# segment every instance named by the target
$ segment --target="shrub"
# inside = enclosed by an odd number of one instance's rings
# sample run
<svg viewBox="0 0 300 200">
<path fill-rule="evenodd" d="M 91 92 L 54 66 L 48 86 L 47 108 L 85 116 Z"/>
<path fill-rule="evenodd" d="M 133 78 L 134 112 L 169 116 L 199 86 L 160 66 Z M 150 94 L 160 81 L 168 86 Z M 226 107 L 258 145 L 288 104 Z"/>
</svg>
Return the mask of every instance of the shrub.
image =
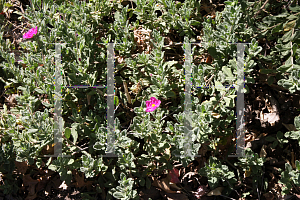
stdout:
<svg viewBox="0 0 300 200">
<path fill-rule="evenodd" d="M 224 12 L 218 12 L 215 17 L 203 18 L 200 13 L 200 2 L 193 0 L 187 0 L 182 3 L 175 3 L 171 0 L 141 0 L 133 1 L 136 7 L 107 0 L 95 0 L 87 2 L 72 1 L 68 2 L 48 0 L 34 0 L 24 15 L 33 29 L 20 44 L 22 48 L 21 60 L 17 61 L 13 53 L 8 53 L 15 49 L 10 41 L 3 41 L 3 32 L 0 32 L 1 44 L 0 54 L 4 60 L 1 65 L 6 74 L 2 79 L 9 94 L 16 93 L 17 104 L 8 114 L 6 107 L 1 114 L 1 143 L 5 144 L 0 151 L 5 161 L 0 167 L 1 174 L 12 174 L 15 160 L 19 162 L 28 161 L 29 165 L 58 172 L 62 180 L 69 184 L 74 178 L 72 173 L 77 170 L 84 173 L 85 178 L 95 178 L 94 184 L 98 184 L 97 192 L 107 191 L 107 199 L 136 199 L 138 185 L 150 189 L 151 183 L 150 176 L 162 175 L 164 171 L 173 169 L 174 161 L 179 160 L 185 168 L 192 161 L 204 144 L 209 143 L 208 149 L 212 152 L 208 162 L 198 173 L 208 178 L 210 189 L 223 185 L 228 193 L 234 188 L 237 178 L 227 165 L 222 164 L 218 147 L 222 140 L 234 133 L 233 122 L 235 118 L 234 102 L 236 89 L 226 88 L 225 84 L 233 85 L 237 74 L 236 45 L 230 44 L 251 39 L 249 46 L 245 46 L 245 84 L 254 83 L 253 72 L 257 64 L 255 61 L 262 49 L 255 38 L 251 38 L 255 30 L 245 28 L 246 20 L 249 13 L 246 9 L 250 2 L 226 1 Z M 106 63 L 107 58 L 106 45 L 111 42 L 115 43 L 115 56 L 117 65 L 115 67 L 115 152 L 119 157 L 108 158 L 99 156 L 105 154 L 107 133 L 106 100 L 107 89 L 89 89 L 62 88 L 63 145 L 62 153 L 71 157 L 44 158 L 46 148 L 54 145 L 53 133 L 54 129 L 54 59 L 54 43 L 61 43 L 63 85 L 105 85 L 107 76 Z M 189 124 L 191 128 L 191 136 L 185 135 L 186 115 L 183 108 L 185 99 L 185 70 L 181 60 L 166 59 L 167 50 L 185 51 L 188 46 L 182 45 L 181 49 L 169 44 L 167 49 L 164 43 L 170 32 L 174 31 L 179 42 L 190 43 L 195 42 L 201 24 L 203 27 L 202 41 L 205 42 L 202 48 L 196 45 L 192 46 L 192 59 L 207 54 L 211 61 L 192 64 L 192 82 L 194 86 L 206 85 L 215 87 L 193 89 L 191 93 L 192 105 Z M 276 71 L 282 73 L 289 71 L 292 73 L 287 82 L 280 82 L 292 92 L 299 88 L 298 83 L 291 80 L 297 76 L 298 49 L 296 44 L 290 48 L 282 50 L 285 55 L 291 54 L 285 65 L 276 70 L 262 69 L 262 72 L 272 73 Z M 253 158 L 240 158 L 236 165 L 244 171 L 251 169 L 253 178 L 260 185 L 264 184 L 258 178 L 262 172 L 262 166 L 265 160 L 255 153 Z M 1 187 L 7 194 L 16 191 L 17 185 L 12 182 L 17 178 L 13 175 L 5 177 L 5 185 Z M 290 32 L 284 34 L 282 43 L 297 41 L 296 36 L 291 36 Z M 228 155 L 234 151 L 234 144 L 229 144 Z M 153 102 L 155 109 L 146 101 L 155 99 L 160 101 Z M 191 157 L 185 155 L 188 145 Z M 268 80 L 269 85 L 274 82 L 271 75 Z M 295 29 L 294 25 L 286 24 L 287 28 Z M 298 24 L 299 20 L 292 17 L 293 23 Z M 145 35 L 139 34 L 137 30 L 143 30 Z M 245 93 L 249 93 L 249 88 L 246 84 Z M 284 78 L 286 74 L 279 74 L 278 77 Z M 131 92 L 128 92 L 127 82 Z M 82 194 L 91 199 L 88 194 Z M 295 56 L 295 63 L 291 65 Z M 133 17 L 138 19 L 135 23 Z"/>
</svg>

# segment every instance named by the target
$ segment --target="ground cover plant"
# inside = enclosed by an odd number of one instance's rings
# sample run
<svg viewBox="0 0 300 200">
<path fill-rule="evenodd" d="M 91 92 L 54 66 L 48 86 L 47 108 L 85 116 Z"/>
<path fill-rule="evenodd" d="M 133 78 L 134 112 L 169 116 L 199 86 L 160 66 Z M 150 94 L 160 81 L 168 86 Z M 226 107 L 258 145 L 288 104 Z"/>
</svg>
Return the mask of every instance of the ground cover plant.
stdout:
<svg viewBox="0 0 300 200">
<path fill-rule="evenodd" d="M 192 0 L 179 1 L 165 0 L 144 0 L 122 1 L 99 0 L 85 1 L 71 0 L 67 2 L 50 0 L 14 1 L 1 1 L 0 62 L 1 83 L 0 100 L 1 109 L 0 122 L 0 198 L 51 199 L 55 198 L 94 199 L 249 199 L 269 199 L 290 198 L 299 195 L 299 133 L 300 129 L 299 52 L 299 1 L 213 1 L 209 2 Z M 114 43 L 115 115 L 115 153 L 120 157 L 103 157 L 107 148 L 107 88 L 62 88 L 62 154 L 71 157 L 44 157 L 54 153 L 55 89 L 55 43 L 61 43 L 61 58 L 63 85 L 107 85 L 107 43 Z M 236 89 L 224 86 L 237 84 L 237 46 L 229 43 L 245 43 L 244 69 L 245 79 L 245 140 L 247 157 L 228 157 L 236 152 Z M 191 58 L 192 79 L 190 125 L 192 134 L 189 138 L 185 133 L 185 62 Z M 184 57 L 188 43 L 203 42 L 193 45 L 190 58 Z M 191 157 L 185 155 L 187 141 L 190 141 Z"/>
</svg>

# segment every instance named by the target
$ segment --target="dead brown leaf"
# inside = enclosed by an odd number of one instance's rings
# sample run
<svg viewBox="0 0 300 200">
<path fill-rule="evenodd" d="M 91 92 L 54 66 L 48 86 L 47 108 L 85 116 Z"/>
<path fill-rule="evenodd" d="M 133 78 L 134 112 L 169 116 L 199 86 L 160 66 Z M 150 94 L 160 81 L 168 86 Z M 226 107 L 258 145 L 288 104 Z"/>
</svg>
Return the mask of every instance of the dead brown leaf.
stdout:
<svg viewBox="0 0 300 200">
<path fill-rule="evenodd" d="M 48 176 L 41 176 L 41 180 L 39 182 L 36 187 L 36 191 L 38 192 L 44 190 L 47 185 L 50 181 Z"/>
<path fill-rule="evenodd" d="M 14 107 L 17 103 L 16 98 L 17 95 L 18 97 L 18 94 L 11 94 L 7 97 L 5 97 L 5 101 L 4 101 L 6 104 L 7 102 L 10 107 Z"/>
<path fill-rule="evenodd" d="M 50 185 L 54 186 L 52 187 L 56 189 L 59 188 L 60 184 L 61 186 L 62 181 L 61 181 L 59 176 L 58 175 L 54 177 L 51 182 L 52 184 Z"/>
<path fill-rule="evenodd" d="M 28 168 L 28 165 L 26 161 L 22 162 L 19 162 L 15 161 L 15 165 L 17 168 L 17 173 L 25 174 Z"/>
<path fill-rule="evenodd" d="M 141 200 L 148 200 L 149 198 L 153 199 L 157 199 L 161 198 L 160 191 L 159 189 L 152 186 L 151 185 L 150 189 L 146 188 L 147 187 L 142 187 L 140 192 Z"/>
<path fill-rule="evenodd" d="M 171 189 L 179 191 L 177 190 L 181 190 L 180 186 L 179 188 L 175 183 L 170 182 L 169 185 Z"/>
<path fill-rule="evenodd" d="M 76 181 L 76 182 L 72 184 L 76 186 L 74 187 L 80 188 L 85 186 L 84 180 L 84 176 L 85 175 L 81 176 L 78 171 L 76 171 L 74 177 Z"/>
<path fill-rule="evenodd" d="M 261 149 L 260 154 L 259 154 L 261 158 L 265 158 L 267 155 L 266 148 L 265 150 L 266 146 L 267 145 L 263 145 Z"/>
<path fill-rule="evenodd" d="M 90 188 L 92 185 L 93 181 L 89 181 L 85 182 L 84 179 L 85 178 L 84 173 L 83 173 L 76 171 L 74 177 L 76 182 L 71 184 L 76 186 L 75 187 L 79 188 L 87 186 L 85 187 L 89 188 L 87 189 L 90 190 Z"/>
<path fill-rule="evenodd" d="M 150 45 L 151 33 L 153 31 L 140 27 L 139 28 L 134 30 L 134 40 L 138 48 L 138 50 L 141 54 L 144 50 L 146 50 L 145 54 L 149 54 L 152 49 L 152 45 Z"/>
<path fill-rule="evenodd" d="M 287 129 L 290 131 L 297 131 L 296 126 L 295 128 L 294 124 L 288 124 L 282 123 L 286 128 Z"/>
<path fill-rule="evenodd" d="M 160 188 L 164 191 L 168 193 L 180 193 L 180 191 L 174 191 L 170 189 L 170 184 L 169 184 L 171 179 L 172 178 L 167 176 L 166 178 L 159 180 L 158 181 L 156 177 L 152 177 L 153 182 L 152 185 L 156 187 Z"/>
<path fill-rule="evenodd" d="M 213 60 L 212 56 L 210 55 L 209 54 L 205 62 L 209 64 L 211 64 Z"/>
<path fill-rule="evenodd" d="M 163 192 L 162 190 L 161 195 L 168 200 L 189 200 L 188 196 L 186 194 L 180 193 L 174 193 L 176 194 L 172 193 L 164 193 L 164 190 Z"/>
<path fill-rule="evenodd" d="M 224 188 L 225 187 L 218 187 L 208 193 L 207 196 L 214 196 L 212 195 L 217 196 L 221 195 Z"/>
<path fill-rule="evenodd" d="M 28 191 L 29 191 L 28 195 L 25 200 L 31 200 L 35 199 L 37 195 L 36 192 L 35 187 L 37 183 L 38 185 L 39 181 L 37 180 L 35 180 L 30 177 L 30 174 L 26 174 L 28 175 L 24 175 L 23 178 L 23 182 L 24 186 L 29 186 Z"/>
</svg>

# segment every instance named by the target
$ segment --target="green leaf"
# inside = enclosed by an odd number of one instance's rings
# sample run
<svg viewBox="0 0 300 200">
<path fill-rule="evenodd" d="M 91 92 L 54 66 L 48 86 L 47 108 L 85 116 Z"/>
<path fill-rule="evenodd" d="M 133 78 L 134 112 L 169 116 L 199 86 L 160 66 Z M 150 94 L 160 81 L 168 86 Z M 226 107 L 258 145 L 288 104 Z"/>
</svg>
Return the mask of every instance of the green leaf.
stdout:
<svg viewBox="0 0 300 200">
<path fill-rule="evenodd" d="M 36 163 L 36 165 L 39 169 L 40 168 L 43 162 L 41 158 L 37 158 Z"/>
<path fill-rule="evenodd" d="M 175 64 L 179 63 L 176 61 L 167 61 L 169 62 L 165 62 L 163 66 L 164 71 L 165 69 L 166 66 L 169 68 Z"/>
<path fill-rule="evenodd" d="M 230 97 L 231 96 L 237 96 L 235 95 L 229 95 L 230 96 L 229 97 L 224 97 L 224 100 L 226 104 L 225 103 L 226 107 L 234 107 L 234 98 L 236 97 L 231 98 L 233 97 Z"/>
<path fill-rule="evenodd" d="M 50 162 L 51 164 L 52 158 L 49 158 L 47 162 L 46 161 L 46 166 L 49 166 Z"/>
<path fill-rule="evenodd" d="M 72 165 L 74 163 L 74 159 L 71 158 L 68 162 L 68 165 Z"/>
<path fill-rule="evenodd" d="M 286 19 L 289 21 L 293 20 L 298 19 L 298 17 L 294 15 L 289 15 Z M 286 17 L 285 15 L 284 17 Z"/>
<path fill-rule="evenodd" d="M 34 133 L 38 132 L 38 129 L 30 129 L 26 132 L 29 133 L 27 134 Z"/>
<path fill-rule="evenodd" d="M 65 136 L 68 140 L 70 137 L 71 133 L 71 129 L 69 128 L 65 128 Z"/>
<path fill-rule="evenodd" d="M 8 2 L 6 2 L 5 4 L 4 2 L 4 7 L 9 8 L 13 6 L 13 5 Z"/>
<path fill-rule="evenodd" d="M 290 64 L 284 64 L 286 65 L 282 65 L 278 68 L 276 69 L 282 72 L 285 72 L 293 66 Z"/>
<path fill-rule="evenodd" d="M 271 136 L 267 136 L 265 139 L 266 141 L 271 142 L 275 141 L 276 139 L 276 138 Z"/>
<path fill-rule="evenodd" d="M 276 149 L 277 144 L 278 146 L 278 142 L 279 141 L 275 140 L 272 145 L 273 150 L 275 147 Z"/>
<path fill-rule="evenodd" d="M 300 171 L 300 164 L 299 160 L 296 160 L 295 162 L 297 170 Z"/>
<path fill-rule="evenodd" d="M 280 24 L 273 28 L 271 32 L 273 35 L 274 33 L 281 32 L 283 29 L 283 25 L 281 22 Z"/>
<path fill-rule="evenodd" d="M 199 21 L 195 20 L 190 20 L 191 24 L 191 25 L 196 26 L 200 25 L 201 23 Z"/>
<path fill-rule="evenodd" d="M 140 187 L 141 185 L 143 187 L 145 184 L 145 180 L 142 176 L 139 180 Z"/>
<path fill-rule="evenodd" d="M 285 65 L 291 65 L 292 67 L 293 63 L 293 57 L 291 56 L 285 61 Z M 291 70 L 292 69 L 288 69 L 287 72 Z"/>
<path fill-rule="evenodd" d="M 275 73 L 276 71 L 277 70 L 269 69 L 260 69 L 260 73 L 265 74 Z"/>
<path fill-rule="evenodd" d="M 294 42 L 300 38 L 300 32 L 298 29 L 294 34 L 291 39 L 292 41 L 293 42 Z"/>
<path fill-rule="evenodd" d="M 299 28 L 300 26 L 300 18 L 298 16 L 298 19 L 297 19 L 294 27 L 296 28 Z M 298 29 L 298 30 L 299 30 L 300 29 Z"/>
<path fill-rule="evenodd" d="M 294 6 L 295 7 L 290 6 L 289 8 L 292 12 L 297 13 L 295 12 L 300 12 L 300 6 L 298 5 Z"/>
<path fill-rule="evenodd" d="M 284 34 L 282 38 L 283 42 L 285 43 L 291 41 L 292 37 L 291 39 L 292 33 L 293 30 L 291 28 L 291 30 Z"/>
<path fill-rule="evenodd" d="M 217 81 L 215 81 L 215 86 L 217 91 L 222 91 L 220 92 L 225 91 L 225 87 L 223 86 L 221 82 Z M 222 94 L 222 93 L 221 92 L 221 94 Z"/>
<path fill-rule="evenodd" d="M 292 47 L 292 49 L 293 55 L 291 56 L 295 56 L 296 51 L 298 48 L 298 46 L 295 42 Z"/>
<path fill-rule="evenodd" d="M 104 144 L 103 146 L 98 140 L 94 145 L 93 148 L 97 150 L 104 150 L 105 146 L 104 148 Z"/>
<path fill-rule="evenodd" d="M 208 181 L 210 186 L 211 186 L 212 189 L 216 188 L 218 185 L 218 178 L 216 177 L 209 177 Z"/>
<path fill-rule="evenodd" d="M 273 16 L 267 15 L 269 16 L 264 17 L 262 21 L 269 26 L 272 24 L 276 23 L 278 20 L 277 16 Z"/>
<path fill-rule="evenodd" d="M 254 84 L 255 83 L 255 79 L 252 77 L 245 77 L 245 82 L 248 83 L 253 83 Z M 246 84 L 245 86 L 247 86 Z"/>
<path fill-rule="evenodd" d="M 71 182 L 72 178 L 72 171 L 68 170 L 66 175 L 65 180 L 65 181 L 68 186 Z"/>
<path fill-rule="evenodd" d="M 117 106 L 119 105 L 119 100 L 118 96 L 114 96 L 114 105 Z"/>
<path fill-rule="evenodd" d="M 217 52 L 216 48 L 214 47 L 209 47 L 208 49 L 208 53 L 213 57 L 217 59 L 221 58 L 221 53 Z"/>
<path fill-rule="evenodd" d="M 151 185 L 151 182 L 149 178 L 147 176 L 146 178 L 146 188 L 149 189 L 150 189 Z"/>
<path fill-rule="evenodd" d="M 276 137 L 280 139 L 283 138 L 283 133 L 280 131 L 278 131 L 276 136 L 278 136 Z"/>
<path fill-rule="evenodd" d="M 268 81 L 267 79 L 268 85 L 272 85 L 274 82 L 275 81 L 274 76 L 272 76 L 268 77 Z"/>
<path fill-rule="evenodd" d="M 285 171 L 290 172 L 292 171 L 292 168 L 290 164 L 286 163 L 285 164 Z"/>
<path fill-rule="evenodd" d="M 284 87 L 285 88 L 289 89 L 293 86 L 293 82 L 289 81 L 291 80 L 286 80 L 282 79 L 278 81 L 278 85 L 280 85 Z"/>
<path fill-rule="evenodd" d="M 38 88 L 36 88 L 35 91 L 40 94 L 44 94 L 45 93 L 42 89 Z"/>
<path fill-rule="evenodd" d="M 294 124 L 296 128 L 296 129 L 300 131 L 300 116 L 296 116 L 294 120 Z"/>
<path fill-rule="evenodd" d="M 48 166 L 48 170 L 49 169 L 55 172 L 57 171 L 57 166 L 53 164 L 51 164 Z M 50 158 L 49 160 L 51 160 Z"/>
<path fill-rule="evenodd" d="M 169 92 L 166 92 L 166 96 L 169 97 L 176 97 L 176 96 L 175 92 L 171 91 L 167 91 Z"/>
<path fill-rule="evenodd" d="M 78 137 L 77 128 L 79 124 L 77 123 L 73 123 L 72 126 L 71 130 L 71 134 L 73 138 L 73 143 L 75 144 L 77 140 Z"/>
<path fill-rule="evenodd" d="M 26 90 L 26 88 L 22 86 L 20 86 L 16 89 L 21 90 L 25 92 Z"/>
<path fill-rule="evenodd" d="M 124 194 L 120 192 L 115 192 L 114 191 L 113 196 L 118 199 L 123 199 L 124 198 Z"/>
<path fill-rule="evenodd" d="M 226 79 L 227 80 L 234 80 L 235 79 L 232 73 L 232 71 L 229 67 L 225 66 L 223 66 L 222 69 L 223 73 L 227 76 Z"/>
<path fill-rule="evenodd" d="M 224 3 L 229 6 L 234 6 L 235 4 L 235 2 L 227 1 L 224 2 Z"/>
</svg>

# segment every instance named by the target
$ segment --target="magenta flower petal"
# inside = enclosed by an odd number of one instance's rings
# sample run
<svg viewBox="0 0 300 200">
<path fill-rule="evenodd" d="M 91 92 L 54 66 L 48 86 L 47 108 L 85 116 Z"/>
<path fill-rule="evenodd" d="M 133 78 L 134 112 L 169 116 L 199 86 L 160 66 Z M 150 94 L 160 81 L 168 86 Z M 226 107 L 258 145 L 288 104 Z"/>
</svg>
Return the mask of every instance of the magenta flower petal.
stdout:
<svg viewBox="0 0 300 200">
<path fill-rule="evenodd" d="M 25 39 L 29 39 L 33 37 L 33 36 L 37 34 L 38 30 L 37 25 L 35 28 L 31 28 L 28 32 L 23 35 L 24 40 Z"/>
<path fill-rule="evenodd" d="M 146 105 L 147 109 L 146 107 L 146 112 L 151 112 L 155 110 L 157 108 L 158 108 L 161 102 L 161 101 L 155 98 L 156 97 L 152 97 L 151 96 L 150 101 L 146 101 Z"/>
</svg>

